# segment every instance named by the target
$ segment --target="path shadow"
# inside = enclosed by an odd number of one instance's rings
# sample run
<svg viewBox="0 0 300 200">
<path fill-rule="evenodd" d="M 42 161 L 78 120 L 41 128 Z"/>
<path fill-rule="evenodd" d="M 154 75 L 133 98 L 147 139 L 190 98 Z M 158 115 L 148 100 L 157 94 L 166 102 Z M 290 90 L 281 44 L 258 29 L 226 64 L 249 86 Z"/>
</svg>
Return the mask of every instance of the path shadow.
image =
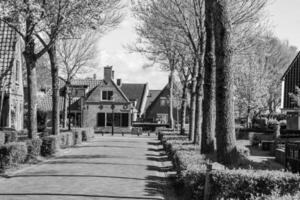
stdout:
<svg viewBox="0 0 300 200">
<path fill-rule="evenodd" d="M 137 148 L 133 146 L 125 146 L 109 145 L 89 145 L 87 146 L 73 146 L 72 148 L 78 149 L 83 148 L 99 148 L 103 147 L 108 148 Z"/>
<path fill-rule="evenodd" d="M 161 142 L 149 142 L 146 144 L 150 145 L 157 146 L 161 145 Z"/>
<path fill-rule="evenodd" d="M 107 158 L 124 158 L 120 156 L 104 155 L 100 155 L 100 154 L 98 155 L 68 155 L 56 157 L 55 159 L 92 159 Z"/>
<path fill-rule="evenodd" d="M 71 174 L 73 175 L 65 174 L 47 174 L 47 172 L 42 173 L 44 174 L 24 174 L 9 176 L 4 177 L 8 179 L 17 178 L 33 178 L 50 177 L 57 177 L 74 178 L 103 178 L 118 179 L 135 180 L 144 181 L 148 179 L 143 178 L 129 177 L 111 176 L 89 175 L 85 175 L 75 174 L 77 175 Z"/>
<path fill-rule="evenodd" d="M 70 164 L 71 165 L 75 164 L 98 165 L 110 165 L 121 166 L 119 165 L 124 166 L 139 166 L 143 167 L 147 166 L 146 164 L 142 165 L 144 164 L 138 164 L 122 163 L 105 162 L 98 162 L 82 161 L 78 161 L 62 160 L 56 160 L 52 161 L 46 163 L 48 164 L 55 165 L 66 165 Z"/>
<path fill-rule="evenodd" d="M 145 191 L 146 193 L 147 191 L 147 196 L 164 196 L 164 189 L 166 185 L 166 178 L 157 176 L 148 176 L 146 177 L 147 181 Z"/>
<path fill-rule="evenodd" d="M 83 197 L 87 198 L 87 197 L 91 198 L 95 198 L 114 199 L 137 199 L 142 200 L 140 199 L 149 200 L 161 200 L 161 198 L 152 197 L 148 197 L 130 196 L 125 196 L 109 195 L 93 194 L 79 194 L 61 193 L 0 193 L 0 197 L 3 196 L 27 196 L 46 196 L 57 197 L 60 199 L 64 197 Z M 40 198 L 43 199 L 42 197 Z"/>
</svg>

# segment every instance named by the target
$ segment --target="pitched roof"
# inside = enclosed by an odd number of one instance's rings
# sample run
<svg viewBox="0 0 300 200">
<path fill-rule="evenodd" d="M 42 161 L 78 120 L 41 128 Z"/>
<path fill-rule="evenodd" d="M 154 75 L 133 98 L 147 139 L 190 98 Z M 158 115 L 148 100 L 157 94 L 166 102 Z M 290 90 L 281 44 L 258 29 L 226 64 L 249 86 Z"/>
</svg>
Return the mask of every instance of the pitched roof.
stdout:
<svg viewBox="0 0 300 200">
<path fill-rule="evenodd" d="M 146 108 L 147 109 L 157 97 L 158 97 L 162 90 L 149 90 L 149 93 L 147 97 Z"/>
<path fill-rule="evenodd" d="M 147 84 L 125 83 L 124 82 L 121 86 L 121 89 L 130 101 L 134 101 L 137 100 L 137 106 L 136 106 L 139 111 L 141 111 L 141 109 L 143 98 L 147 85 Z"/>
<path fill-rule="evenodd" d="M 286 76 L 292 68 L 297 61 L 298 63 L 298 61 L 300 58 L 300 50 L 294 59 L 291 63 L 286 71 L 282 77 L 281 80 L 284 80 Z"/>
<path fill-rule="evenodd" d="M 17 34 L 14 30 L 4 23 L 4 22 L 0 21 L 0 81 L 3 80 L 5 84 L 5 90 L 8 91 L 11 85 L 12 79 L 12 70 L 15 54 L 17 39 Z"/>
</svg>

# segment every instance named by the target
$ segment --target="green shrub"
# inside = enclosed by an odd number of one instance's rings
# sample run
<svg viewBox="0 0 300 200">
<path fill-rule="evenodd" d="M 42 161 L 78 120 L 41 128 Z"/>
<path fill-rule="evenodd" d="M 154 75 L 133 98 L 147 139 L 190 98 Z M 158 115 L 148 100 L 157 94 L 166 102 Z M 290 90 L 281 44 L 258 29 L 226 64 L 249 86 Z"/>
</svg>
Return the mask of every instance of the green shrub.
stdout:
<svg viewBox="0 0 300 200">
<path fill-rule="evenodd" d="M 60 146 L 63 147 L 69 147 L 74 145 L 73 133 L 71 132 L 61 132 L 60 135 Z"/>
<path fill-rule="evenodd" d="M 277 191 L 280 196 L 286 195 L 288 196 L 300 191 L 300 176 L 295 174 L 281 171 L 259 170 L 247 169 L 225 169 L 225 167 L 217 163 L 214 163 L 214 170 L 210 172 L 209 177 L 210 177 L 211 193 L 213 199 L 239 199 L 243 200 L 250 199 L 254 197 L 258 197 L 262 199 L 271 195 Z M 206 177 L 207 173 L 206 168 L 208 162 L 204 156 L 199 154 L 199 147 L 192 144 L 185 139 L 181 137 L 162 135 L 161 139 L 165 149 L 177 172 L 177 181 L 184 186 L 184 193 L 188 195 L 187 199 L 193 199 L 197 200 L 203 198 Z M 244 159 L 249 153 L 249 149 L 237 147 L 237 155 Z"/>
<path fill-rule="evenodd" d="M 87 132 L 89 131 L 85 130 L 82 130 L 81 134 L 82 132 L 82 141 L 84 142 L 88 141 L 88 133 Z"/>
<path fill-rule="evenodd" d="M 26 142 L 28 154 L 27 157 L 28 160 L 35 159 L 39 156 L 41 152 L 42 140 L 38 138 L 34 138 L 36 139 L 27 140 Z"/>
<path fill-rule="evenodd" d="M 74 145 L 81 144 L 82 142 L 82 135 L 80 130 L 72 130 L 73 135 Z"/>
<path fill-rule="evenodd" d="M 49 136 L 42 138 L 41 155 L 44 156 L 48 156 L 52 155 L 57 151 L 59 144 L 59 138 L 56 136 Z"/>
<path fill-rule="evenodd" d="M 5 143 L 8 143 L 17 142 L 18 138 L 18 132 L 13 130 L 4 130 L 5 136 Z"/>
<path fill-rule="evenodd" d="M 0 145 L 6 144 L 5 143 L 5 133 L 1 131 L 0 132 Z"/>
<path fill-rule="evenodd" d="M 23 142 L 13 142 L 15 143 L 10 143 L 0 146 L 0 168 L 2 169 L 6 169 L 10 167 L 12 167 L 24 162 L 26 158 L 27 154 L 27 147 L 25 143 Z"/>
</svg>

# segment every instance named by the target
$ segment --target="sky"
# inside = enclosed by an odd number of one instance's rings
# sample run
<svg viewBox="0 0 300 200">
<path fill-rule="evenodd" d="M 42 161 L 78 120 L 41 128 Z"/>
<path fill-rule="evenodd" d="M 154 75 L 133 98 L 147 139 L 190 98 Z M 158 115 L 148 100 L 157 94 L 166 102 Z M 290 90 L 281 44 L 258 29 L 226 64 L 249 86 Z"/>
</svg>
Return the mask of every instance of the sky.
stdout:
<svg viewBox="0 0 300 200">
<path fill-rule="evenodd" d="M 168 81 L 168 72 L 163 71 L 157 66 L 144 69 L 143 66 L 150 63 L 144 56 L 138 53 L 130 53 L 126 46 L 134 43 L 137 38 L 135 31 L 135 27 L 136 21 L 129 11 L 123 22 L 119 26 L 119 27 L 103 36 L 98 42 L 98 47 L 99 51 L 97 59 L 98 61 L 98 65 L 97 69 L 90 73 L 95 73 L 99 78 L 103 78 L 103 67 L 108 65 L 113 66 L 115 73 L 115 78 L 121 78 L 124 83 L 148 83 L 150 89 L 162 89 Z M 283 40 L 288 40 L 290 44 L 300 49 L 300 0 L 271 0 L 271 1 L 267 8 L 267 15 L 269 18 L 272 30 L 276 36 Z"/>
</svg>

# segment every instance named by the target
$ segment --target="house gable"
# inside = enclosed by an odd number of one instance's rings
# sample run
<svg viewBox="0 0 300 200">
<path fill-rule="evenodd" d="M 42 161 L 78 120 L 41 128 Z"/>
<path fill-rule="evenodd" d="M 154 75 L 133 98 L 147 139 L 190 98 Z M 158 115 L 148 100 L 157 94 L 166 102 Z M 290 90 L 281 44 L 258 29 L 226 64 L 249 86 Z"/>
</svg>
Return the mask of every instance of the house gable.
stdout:
<svg viewBox="0 0 300 200">
<path fill-rule="evenodd" d="M 292 101 L 289 95 L 289 93 L 295 93 L 295 88 L 296 86 L 300 87 L 300 51 L 298 54 L 290 65 L 286 72 L 285 73 L 282 78 L 283 84 L 283 92 L 282 96 L 283 104 L 283 109 L 294 109 L 296 106 Z"/>
<path fill-rule="evenodd" d="M 103 100 L 102 94 L 103 96 L 103 91 L 112 91 L 113 93 L 113 102 L 122 103 L 130 103 L 128 99 L 124 94 L 117 86 L 112 80 L 110 81 L 104 81 L 93 89 L 88 95 L 86 101 L 87 102 L 112 102 L 110 101 Z"/>
</svg>

